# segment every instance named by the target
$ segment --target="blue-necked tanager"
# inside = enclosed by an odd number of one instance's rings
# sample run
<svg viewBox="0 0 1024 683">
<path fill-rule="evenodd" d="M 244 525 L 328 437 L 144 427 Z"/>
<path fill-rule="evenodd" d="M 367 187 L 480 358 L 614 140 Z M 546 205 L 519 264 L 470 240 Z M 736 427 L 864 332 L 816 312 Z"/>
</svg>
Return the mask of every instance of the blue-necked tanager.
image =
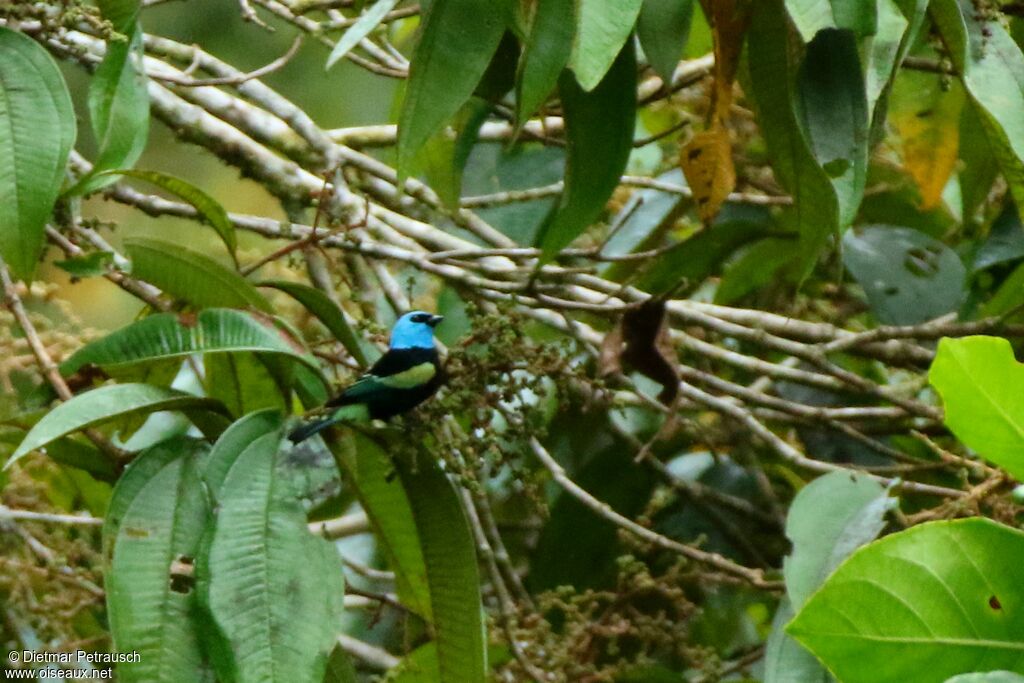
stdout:
<svg viewBox="0 0 1024 683">
<path fill-rule="evenodd" d="M 443 382 L 444 377 L 433 335 L 434 329 L 444 317 L 420 311 L 412 311 L 401 316 L 392 328 L 387 352 L 359 379 L 325 404 L 326 409 L 336 408 L 328 414 L 302 425 L 291 432 L 288 438 L 296 444 L 340 421 L 365 421 L 371 419 L 384 420 L 412 409 L 434 394 Z"/>
</svg>

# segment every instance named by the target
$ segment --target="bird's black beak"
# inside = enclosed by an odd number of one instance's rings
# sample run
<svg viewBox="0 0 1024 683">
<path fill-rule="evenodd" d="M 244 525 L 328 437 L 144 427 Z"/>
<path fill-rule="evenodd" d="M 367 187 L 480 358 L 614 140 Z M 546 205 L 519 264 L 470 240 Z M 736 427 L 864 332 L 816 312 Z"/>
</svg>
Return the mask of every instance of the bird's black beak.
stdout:
<svg viewBox="0 0 1024 683">
<path fill-rule="evenodd" d="M 432 315 L 427 323 L 431 328 L 434 328 L 444 320 L 444 317 L 439 315 Z"/>
</svg>

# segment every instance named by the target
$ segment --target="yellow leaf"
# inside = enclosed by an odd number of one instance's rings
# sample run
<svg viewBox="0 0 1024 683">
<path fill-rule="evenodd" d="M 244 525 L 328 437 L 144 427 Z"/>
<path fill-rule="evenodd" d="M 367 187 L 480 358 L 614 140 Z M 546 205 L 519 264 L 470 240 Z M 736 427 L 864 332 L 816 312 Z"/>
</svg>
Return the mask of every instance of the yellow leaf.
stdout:
<svg viewBox="0 0 1024 683">
<path fill-rule="evenodd" d="M 688 184 L 693 192 L 700 218 L 706 222 L 715 216 L 735 185 L 735 174 L 728 132 L 723 125 L 717 123 L 710 128 L 696 135 L 680 151 L 680 163 Z"/>
<path fill-rule="evenodd" d="M 904 167 L 919 188 L 922 210 L 928 210 L 939 204 L 943 190 L 955 168 L 958 156 L 960 115 L 964 100 L 963 88 L 956 80 L 945 84 L 939 75 L 920 72 L 901 72 L 894 86 L 890 108 L 890 119 L 900 139 Z"/>
</svg>

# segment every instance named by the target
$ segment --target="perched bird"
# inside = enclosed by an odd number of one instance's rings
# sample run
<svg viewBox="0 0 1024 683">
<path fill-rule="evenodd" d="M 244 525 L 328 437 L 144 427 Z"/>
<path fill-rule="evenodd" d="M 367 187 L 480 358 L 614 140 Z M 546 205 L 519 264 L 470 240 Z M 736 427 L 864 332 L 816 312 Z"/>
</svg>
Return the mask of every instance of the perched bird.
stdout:
<svg viewBox="0 0 1024 683">
<path fill-rule="evenodd" d="M 325 416 L 304 424 L 291 432 L 288 438 L 295 443 L 301 442 L 337 422 L 347 420 L 386 419 L 413 409 L 435 393 L 442 383 L 444 378 L 433 336 L 434 329 L 444 318 L 421 311 L 412 311 L 401 316 L 392 328 L 388 350 L 363 376 L 325 404 L 326 409 L 334 408 Z"/>
</svg>

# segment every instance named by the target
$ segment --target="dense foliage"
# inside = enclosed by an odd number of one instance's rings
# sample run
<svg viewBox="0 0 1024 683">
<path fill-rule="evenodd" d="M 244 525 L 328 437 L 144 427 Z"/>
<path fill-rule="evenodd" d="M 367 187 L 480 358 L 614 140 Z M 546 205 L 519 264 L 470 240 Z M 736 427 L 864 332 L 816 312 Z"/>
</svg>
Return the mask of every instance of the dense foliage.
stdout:
<svg viewBox="0 0 1024 683">
<path fill-rule="evenodd" d="M 1024 535 L 1019 528 L 1024 497 L 1024 370 L 1014 357 L 1024 296 L 1024 7 L 999 0 L 254 0 L 214 3 L 195 0 L 0 0 L 0 379 L 0 636 L 8 669 L 80 672 L 113 670 L 119 682 L 551 681 L 645 683 L 683 681 L 1003 683 L 1024 680 Z M 381 356 L 392 321 L 413 307 L 439 313 L 448 383 L 433 400 L 388 422 L 352 422 L 296 445 L 285 434 Z M 322 112 L 383 87 L 394 89 L 393 119 L 329 129 Z M 112 308 L 133 302 L 112 330 L 84 315 L 81 290 Z M 244 177 L 214 188 L 198 169 L 209 155 Z M 195 41 L 181 27 L 206 11 L 221 18 Z M 206 43 L 241 34 L 224 57 Z"/>
</svg>

